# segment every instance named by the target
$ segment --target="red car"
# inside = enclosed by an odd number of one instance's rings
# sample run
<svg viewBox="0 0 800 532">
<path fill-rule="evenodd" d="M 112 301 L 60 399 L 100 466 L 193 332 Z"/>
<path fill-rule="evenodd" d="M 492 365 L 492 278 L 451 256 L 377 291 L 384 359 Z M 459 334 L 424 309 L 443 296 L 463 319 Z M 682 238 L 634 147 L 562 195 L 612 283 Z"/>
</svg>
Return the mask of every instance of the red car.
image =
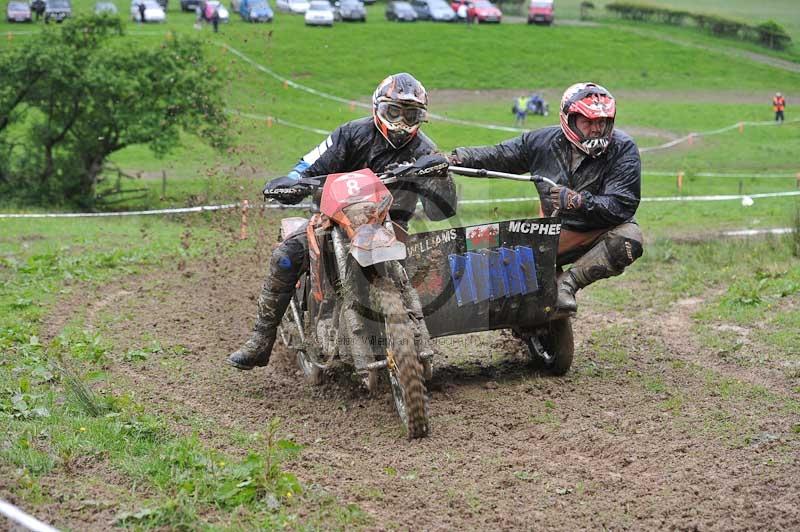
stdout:
<svg viewBox="0 0 800 532">
<path fill-rule="evenodd" d="M 463 0 L 457 0 L 451 3 L 451 8 L 457 13 L 460 6 L 463 4 L 467 4 L 467 16 L 472 18 L 473 21 L 483 23 L 488 22 L 501 23 L 502 11 L 493 4 L 487 0 L 479 0 L 475 1 Z"/>
<path fill-rule="evenodd" d="M 552 25 L 554 18 L 554 4 L 553 0 L 531 0 L 528 13 L 528 24 L 541 24 Z"/>
</svg>

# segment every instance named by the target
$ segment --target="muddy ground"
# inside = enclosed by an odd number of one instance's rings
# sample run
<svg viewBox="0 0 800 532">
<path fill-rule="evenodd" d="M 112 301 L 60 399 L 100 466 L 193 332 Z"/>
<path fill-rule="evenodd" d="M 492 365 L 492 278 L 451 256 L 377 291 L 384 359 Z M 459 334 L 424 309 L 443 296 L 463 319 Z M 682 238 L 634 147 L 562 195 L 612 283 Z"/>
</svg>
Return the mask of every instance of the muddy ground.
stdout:
<svg viewBox="0 0 800 532">
<path fill-rule="evenodd" d="M 787 530 L 800 528 L 800 442 L 793 430 L 799 420 L 785 402 L 798 397 L 783 369 L 764 365 L 745 369 L 703 349 L 691 331 L 692 313 L 704 300 L 689 298 L 662 311 L 650 309 L 597 311 L 591 307 L 591 289 L 581 295 L 580 319 L 575 322 L 576 359 L 568 376 L 554 379 L 529 372 L 516 341 L 496 333 L 483 333 L 442 343 L 434 381 L 430 383 L 432 434 L 427 440 L 406 441 L 388 395 L 373 400 L 341 378 L 318 389 L 305 385 L 289 353 L 279 346 L 269 367 L 243 373 L 223 364 L 225 357 L 248 336 L 266 255 L 263 250 L 232 259 L 204 260 L 127 278 L 99 291 L 68 296 L 51 315 L 49 335 L 54 335 L 69 319 L 79 315 L 114 344 L 117 354 L 158 341 L 162 346 L 185 345 L 189 353 L 156 355 L 141 363 L 120 362 L 108 368 L 117 392 L 133 392 L 137 401 L 170 420 L 175 432 L 193 432 L 186 419 L 202 420 L 200 437 L 206 444 L 237 455 L 247 450 L 231 441 L 230 433 L 263 431 L 271 417 L 283 417 L 282 431 L 306 447 L 299 457 L 285 466 L 308 486 L 318 485 L 344 503 L 355 503 L 368 515 L 371 529 L 586 529 Z M 51 506 L 42 517 L 83 530 L 107 529 L 118 508 L 83 508 L 76 503 Z M 86 468 L 100 478 L 84 498 L 119 499 L 126 486 L 101 467 Z M 623 277 L 608 282 L 631 284 Z"/>
</svg>

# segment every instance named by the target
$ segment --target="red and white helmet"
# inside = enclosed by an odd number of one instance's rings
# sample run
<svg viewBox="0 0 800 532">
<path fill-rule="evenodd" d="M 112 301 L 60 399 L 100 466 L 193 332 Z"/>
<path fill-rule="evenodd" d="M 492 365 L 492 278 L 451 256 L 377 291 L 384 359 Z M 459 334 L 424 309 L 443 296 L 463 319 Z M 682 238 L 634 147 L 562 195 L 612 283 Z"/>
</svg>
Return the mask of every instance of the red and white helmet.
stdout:
<svg viewBox="0 0 800 532">
<path fill-rule="evenodd" d="M 381 82 L 373 94 L 373 111 L 374 123 L 381 133 L 394 148 L 399 149 L 414 138 L 422 122 L 426 121 L 428 100 L 427 92 L 421 83 L 408 73 L 398 73 L 388 77 Z"/>
<path fill-rule="evenodd" d="M 613 132 L 616 109 L 615 100 L 611 93 L 602 86 L 589 82 L 573 84 L 564 93 L 561 101 L 560 120 L 562 131 L 572 144 L 591 157 L 596 157 L 604 153 L 610 144 Z M 588 138 L 576 127 L 576 121 L 578 114 L 589 119 L 608 118 L 606 127 L 599 137 Z"/>
</svg>

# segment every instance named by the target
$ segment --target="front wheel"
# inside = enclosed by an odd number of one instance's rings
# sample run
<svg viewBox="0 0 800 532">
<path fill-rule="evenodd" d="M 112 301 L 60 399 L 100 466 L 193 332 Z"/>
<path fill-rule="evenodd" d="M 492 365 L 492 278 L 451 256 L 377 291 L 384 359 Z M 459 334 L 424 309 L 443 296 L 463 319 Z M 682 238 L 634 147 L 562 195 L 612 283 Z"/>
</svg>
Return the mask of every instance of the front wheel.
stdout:
<svg viewBox="0 0 800 532">
<path fill-rule="evenodd" d="M 548 322 L 546 332 L 538 336 L 530 337 L 526 342 L 533 369 L 557 376 L 561 376 L 567 373 L 571 366 L 574 354 L 574 337 L 570 318 L 563 318 Z"/>
<path fill-rule="evenodd" d="M 391 280 L 383 278 L 377 281 L 371 288 L 373 302 L 379 304 L 385 323 L 387 364 L 394 401 L 398 413 L 407 431 L 408 438 L 413 439 L 428 436 L 429 430 L 427 400 L 423 377 L 423 367 L 417 355 L 414 338 L 414 327 L 403 302 L 400 292 Z"/>
</svg>

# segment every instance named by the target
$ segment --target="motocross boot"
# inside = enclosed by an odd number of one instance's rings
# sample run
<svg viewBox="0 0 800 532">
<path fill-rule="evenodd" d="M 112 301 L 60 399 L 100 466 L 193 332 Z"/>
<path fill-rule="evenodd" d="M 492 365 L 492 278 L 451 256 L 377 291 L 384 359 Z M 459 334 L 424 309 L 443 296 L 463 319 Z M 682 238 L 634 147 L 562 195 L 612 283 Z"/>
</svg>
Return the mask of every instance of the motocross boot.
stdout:
<svg viewBox="0 0 800 532">
<path fill-rule="evenodd" d="M 250 370 L 256 367 L 267 366 L 277 333 L 277 329 L 292 298 L 292 291 L 276 291 L 272 289 L 269 279 L 264 285 L 259 297 L 257 318 L 251 336 L 240 349 L 231 354 L 227 359 L 227 363 L 241 370 Z"/>
<path fill-rule="evenodd" d="M 572 313 L 577 311 L 575 292 L 599 280 L 619 275 L 630 265 L 642 255 L 643 250 L 642 243 L 643 237 L 638 225 L 634 223 L 625 223 L 609 231 L 600 241 L 574 262 L 570 270 L 559 276 L 558 281 L 558 287 L 557 310 Z"/>
<path fill-rule="evenodd" d="M 577 304 L 575 296 L 576 292 L 580 288 L 577 283 L 570 270 L 559 275 L 557 282 L 558 289 L 556 307 L 558 311 L 573 314 L 577 312 Z"/>
</svg>

